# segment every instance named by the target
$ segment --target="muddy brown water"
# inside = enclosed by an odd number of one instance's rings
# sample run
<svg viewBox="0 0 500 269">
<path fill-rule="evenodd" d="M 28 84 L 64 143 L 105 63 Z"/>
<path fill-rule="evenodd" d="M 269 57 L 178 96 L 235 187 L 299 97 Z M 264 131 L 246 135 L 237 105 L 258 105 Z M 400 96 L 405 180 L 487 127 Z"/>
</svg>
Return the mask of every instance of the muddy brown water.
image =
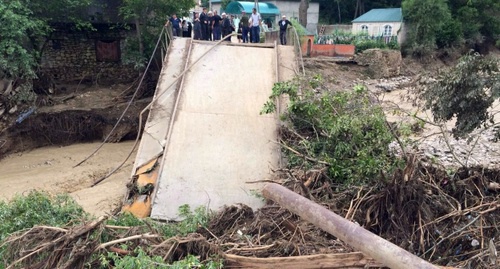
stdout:
<svg viewBox="0 0 500 269">
<path fill-rule="evenodd" d="M 135 159 L 135 152 L 123 166 L 116 173 L 94 187 L 90 187 L 94 182 L 122 163 L 133 147 L 134 141 L 105 144 L 94 156 L 80 166 L 74 168 L 74 166 L 88 156 L 98 147 L 101 143 L 84 143 L 61 147 L 43 147 L 26 152 L 11 154 L 0 161 L 0 199 L 5 201 L 12 199 L 15 195 L 26 193 L 32 190 L 40 190 L 55 194 L 66 193 L 72 197 L 88 212 L 97 216 L 110 212 L 118 206 L 126 192 L 126 185 L 130 179 L 133 160 Z"/>
</svg>

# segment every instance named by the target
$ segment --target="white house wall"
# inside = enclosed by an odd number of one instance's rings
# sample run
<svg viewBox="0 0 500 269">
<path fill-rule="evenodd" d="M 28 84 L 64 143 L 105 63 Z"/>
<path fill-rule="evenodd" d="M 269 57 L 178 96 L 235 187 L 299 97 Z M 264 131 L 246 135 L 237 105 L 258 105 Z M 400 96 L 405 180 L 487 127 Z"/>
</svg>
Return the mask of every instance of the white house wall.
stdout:
<svg viewBox="0 0 500 269">
<path fill-rule="evenodd" d="M 298 20 L 299 14 L 299 10 L 300 2 L 284 1 L 259 1 L 264 2 L 272 3 L 278 7 L 282 15 L 286 15 L 288 19 L 293 18 Z M 307 24 L 306 29 L 313 33 L 316 33 L 318 23 L 319 19 L 319 3 L 310 2 L 309 5 L 307 19 Z"/>
<path fill-rule="evenodd" d="M 389 24 L 392 28 L 392 35 L 394 36 L 398 34 L 398 32 L 401 28 L 402 23 L 398 22 L 378 22 L 376 23 L 353 23 L 352 26 L 352 32 L 354 33 L 358 33 L 362 32 L 362 26 L 364 25 L 368 26 L 368 35 L 373 36 L 378 36 L 382 35 L 384 31 L 384 27 Z"/>
</svg>

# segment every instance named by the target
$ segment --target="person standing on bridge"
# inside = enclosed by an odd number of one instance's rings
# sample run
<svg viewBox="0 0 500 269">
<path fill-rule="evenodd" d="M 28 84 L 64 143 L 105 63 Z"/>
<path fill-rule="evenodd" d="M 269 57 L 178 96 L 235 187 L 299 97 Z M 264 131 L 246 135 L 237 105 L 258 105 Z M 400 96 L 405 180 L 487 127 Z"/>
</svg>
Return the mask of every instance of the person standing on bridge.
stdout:
<svg viewBox="0 0 500 269">
<path fill-rule="evenodd" d="M 286 19 L 286 17 L 287 16 L 283 15 L 281 20 L 278 23 L 280 31 L 280 37 L 281 45 L 286 45 L 287 41 L 286 37 L 287 33 L 287 29 L 290 24 L 290 26 L 292 25 L 290 21 Z"/>
<path fill-rule="evenodd" d="M 194 23 L 193 30 L 193 38 L 196 40 L 201 40 L 202 38 L 202 27 L 198 12 L 194 14 L 194 18 L 193 25 Z"/>
<path fill-rule="evenodd" d="M 208 13 L 208 39 L 206 40 L 212 41 L 213 39 L 213 26 L 212 28 L 213 20 L 213 13 L 214 12 L 210 11 Z"/>
<path fill-rule="evenodd" d="M 260 26 L 262 22 L 262 18 L 259 12 L 258 14 L 255 7 L 252 9 L 251 20 L 251 31 L 252 43 L 260 43 Z"/>
<path fill-rule="evenodd" d="M 212 22 L 213 40 L 216 41 L 221 40 L 221 21 L 224 19 L 219 16 L 216 10 L 213 11 Z"/>
<path fill-rule="evenodd" d="M 247 43 L 249 42 L 248 38 L 249 28 L 249 17 L 247 16 L 245 11 L 242 11 L 242 16 L 240 20 L 240 24 L 242 25 L 241 30 L 242 28 L 242 41 L 243 43 Z"/>
<path fill-rule="evenodd" d="M 201 35 L 202 40 L 209 40 L 208 30 L 209 26 L 209 20 L 208 16 L 206 12 L 207 8 L 203 8 L 203 10 L 200 16 L 199 17 L 201 24 L 201 29 L 202 37 Z"/>
<path fill-rule="evenodd" d="M 173 36 L 177 36 L 180 37 L 181 35 L 181 22 L 179 18 L 178 19 L 175 13 L 174 13 L 170 19 L 169 19 L 172 26 L 173 32 Z"/>
<path fill-rule="evenodd" d="M 230 41 L 231 39 L 231 37 L 226 37 L 231 34 L 233 30 L 231 29 L 233 29 L 231 25 L 230 19 L 226 16 L 226 13 L 222 13 L 222 33 L 225 38 L 224 41 Z"/>
</svg>

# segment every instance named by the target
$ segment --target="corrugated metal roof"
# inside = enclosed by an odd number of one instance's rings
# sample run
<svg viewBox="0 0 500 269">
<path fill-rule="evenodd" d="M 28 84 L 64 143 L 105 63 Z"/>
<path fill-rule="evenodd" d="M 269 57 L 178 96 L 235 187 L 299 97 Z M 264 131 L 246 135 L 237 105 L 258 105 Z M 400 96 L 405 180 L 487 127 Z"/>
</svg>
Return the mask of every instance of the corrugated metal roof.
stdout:
<svg viewBox="0 0 500 269">
<path fill-rule="evenodd" d="M 355 23 L 360 22 L 401 22 L 402 20 L 402 9 L 400 8 L 386 8 L 382 9 L 373 9 L 357 18 L 351 21 Z"/>
<path fill-rule="evenodd" d="M 235 1 L 237 2 L 232 2 L 228 4 L 225 10 L 226 13 L 231 14 L 239 14 L 243 11 L 244 11 L 248 14 L 252 13 L 252 8 L 254 8 L 255 4 L 254 2 L 245 2 Z M 280 13 L 278 7 L 271 3 L 264 3 L 258 2 L 259 12 L 261 15 L 274 14 L 279 15 Z"/>
</svg>

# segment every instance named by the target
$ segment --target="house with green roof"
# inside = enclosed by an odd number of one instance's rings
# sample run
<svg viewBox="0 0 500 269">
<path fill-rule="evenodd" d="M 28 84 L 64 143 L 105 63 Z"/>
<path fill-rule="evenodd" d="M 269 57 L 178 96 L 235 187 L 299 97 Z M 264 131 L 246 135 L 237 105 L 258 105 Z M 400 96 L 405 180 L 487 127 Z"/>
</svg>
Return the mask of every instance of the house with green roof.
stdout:
<svg viewBox="0 0 500 269">
<path fill-rule="evenodd" d="M 362 15 L 352 21 L 352 33 L 366 33 L 370 36 L 381 36 L 389 40 L 393 38 L 397 38 L 398 43 L 401 43 L 403 37 L 402 34 L 403 23 L 402 8 L 382 8 L 380 9 L 373 9 Z"/>
</svg>

